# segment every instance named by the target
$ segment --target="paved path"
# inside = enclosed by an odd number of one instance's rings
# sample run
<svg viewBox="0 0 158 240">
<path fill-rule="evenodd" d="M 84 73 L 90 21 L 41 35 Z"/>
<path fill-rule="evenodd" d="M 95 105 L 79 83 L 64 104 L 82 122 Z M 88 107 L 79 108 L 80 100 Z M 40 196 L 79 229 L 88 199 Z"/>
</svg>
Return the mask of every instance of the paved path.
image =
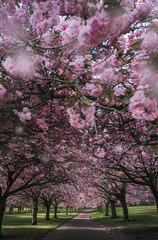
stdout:
<svg viewBox="0 0 158 240">
<path fill-rule="evenodd" d="M 85 211 L 81 213 L 77 216 L 61 226 L 56 230 L 52 237 L 52 240 L 106 240 L 106 234 L 104 229 L 105 228 L 97 224 L 92 220 L 89 218 L 91 210 L 85 210 Z"/>
</svg>

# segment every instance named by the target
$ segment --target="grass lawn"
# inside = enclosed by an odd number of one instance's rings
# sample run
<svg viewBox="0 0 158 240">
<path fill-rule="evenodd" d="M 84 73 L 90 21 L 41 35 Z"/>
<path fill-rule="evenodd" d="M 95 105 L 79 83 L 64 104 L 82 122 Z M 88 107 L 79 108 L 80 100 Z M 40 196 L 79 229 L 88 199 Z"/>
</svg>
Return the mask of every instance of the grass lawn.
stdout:
<svg viewBox="0 0 158 240">
<path fill-rule="evenodd" d="M 31 223 L 32 213 L 30 212 L 25 211 L 18 213 L 16 211 L 11 214 L 5 213 L 4 219 L 3 222 L 2 234 L 6 236 L 5 240 L 39 240 L 52 229 L 57 227 L 64 223 L 66 221 L 70 219 L 78 214 L 78 212 L 73 213 L 69 213 L 67 217 L 65 211 L 64 212 L 62 209 L 58 211 L 58 217 L 57 219 L 53 219 L 53 212 L 51 209 L 50 219 L 52 220 L 48 221 L 45 221 L 45 211 L 39 211 L 38 216 L 38 225 L 34 226 L 31 225 Z"/>
<path fill-rule="evenodd" d="M 131 220 L 133 220 L 134 221 L 124 222 L 123 220 L 123 216 L 122 209 L 123 208 L 119 207 L 116 208 L 117 214 L 120 218 L 115 219 L 111 219 L 110 216 L 106 217 L 105 218 L 104 213 L 100 213 L 96 210 L 91 213 L 91 218 L 108 227 L 112 229 L 121 229 L 128 237 L 128 234 L 134 237 L 135 240 L 154 240 L 158 239 L 158 215 L 156 210 L 156 206 L 133 206 L 128 208 L 129 210 L 129 215 Z M 109 210 L 109 214 L 111 215 L 111 213 Z"/>
</svg>

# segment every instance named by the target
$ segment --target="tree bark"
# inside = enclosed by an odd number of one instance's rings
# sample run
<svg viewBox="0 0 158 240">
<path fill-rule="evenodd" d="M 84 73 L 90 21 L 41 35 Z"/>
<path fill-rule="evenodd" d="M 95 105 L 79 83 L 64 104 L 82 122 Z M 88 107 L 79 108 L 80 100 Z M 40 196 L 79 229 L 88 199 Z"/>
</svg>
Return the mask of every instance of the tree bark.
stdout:
<svg viewBox="0 0 158 240">
<path fill-rule="evenodd" d="M 105 206 L 106 211 L 105 212 L 105 216 L 109 216 L 108 212 L 109 208 L 109 202 L 107 202 Z"/>
<path fill-rule="evenodd" d="M 158 194 L 157 187 L 153 186 L 154 187 L 150 187 L 150 188 L 155 200 L 157 209 L 157 215 L 158 213 Z"/>
<path fill-rule="evenodd" d="M 57 204 L 55 204 L 54 207 L 54 218 L 57 218 Z"/>
<path fill-rule="evenodd" d="M 50 219 L 49 214 L 50 216 L 50 205 L 47 205 L 46 208 L 46 221 L 49 221 Z"/>
<path fill-rule="evenodd" d="M 115 205 L 115 201 L 114 200 L 110 200 L 111 207 L 111 211 L 112 213 L 111 218 L 117 218 L 116 210 Z"/>
<path fill-rule="evenodd" d="M 0 240 L 3 236 L 2 235 L 2 226 L 3 218 L 5 210 L 5 207 L 6 201 L 2 199 L 2 201 L 0 198 Z"/>
<path fill-rule="evenodd" d="M 120 202 L 121 202 L 121 206 L 123 210 L 124 221 L 129 221 L 128 209 L 127 204 L 125 199 L 121 199 Z"/>
<path fill-rule="evenodd" d="M 9 214 L 12 214 L 13 212 L 13 206 L 10 206 L 9 209 Z"/>
<path fill-rule="evenodd" d="M 18 212 L 19 214 L 21 210 L 21 206 L 18 206 Z"/>
<path fill-rule="evenodd" d="M 37 220 L 38 206 L 38 202 L 34 202 L 32 214 L 32 225 L 37 225 Z"/>
<path fill-rule="evenodd" d="M 98 206 L 98 210 L 101 214 L 103 211 L 102 205 L 100 205 Z"/>
<path fill-rule="evenodd" d="M 66 215 L 68 215 L 68 213 L 69 207 L 67 205 L 66 210 Z"/>
</svg>

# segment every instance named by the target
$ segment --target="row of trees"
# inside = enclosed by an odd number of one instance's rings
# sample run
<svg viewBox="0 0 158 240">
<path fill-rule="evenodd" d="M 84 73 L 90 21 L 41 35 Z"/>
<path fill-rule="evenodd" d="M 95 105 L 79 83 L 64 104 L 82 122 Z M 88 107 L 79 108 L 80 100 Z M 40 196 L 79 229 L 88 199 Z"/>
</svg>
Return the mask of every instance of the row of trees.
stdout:
<svg viewBox="0 0 158 240">
<path fill-rule="evenodd" d="M 6 201 L 13 195 L 49 184 L 58 188 L 59 184 L 73 184 L 78 192 L 85 192 L 92 187 L 98 188 L 104 198 L 108 194 L 119 199 L 126 213 L 125 204 L 122 199 L 130 183 L 138 184 L 149 187 L 155 199 L 158 209 L 158 166 L 157 162 L 158 146 L 157 138 L 158 98 L 157 94 L 158 84 L 157 55 L 158 51 L 157 44 L 158 37 L 157 32 L 157 0 L 101 0 L 33 0 L 2 0 L 0 4 L 0 142 L 0 236 Z M 115 194 L 109 193 L 116 187 Z M 119 195 L 122 190 L 122 196 Z"/>
</svg>

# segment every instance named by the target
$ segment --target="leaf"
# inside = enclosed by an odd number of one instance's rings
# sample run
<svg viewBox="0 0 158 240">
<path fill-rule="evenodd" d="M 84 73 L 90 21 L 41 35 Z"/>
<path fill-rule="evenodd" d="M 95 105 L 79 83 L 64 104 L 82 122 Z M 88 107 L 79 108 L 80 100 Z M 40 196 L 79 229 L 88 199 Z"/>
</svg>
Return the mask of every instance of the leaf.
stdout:
<svg viewBox="0 0 158 240">
<path fill-rule="evenodd" d="M 65 105 L 66 109 L 72 108 L 78 100 L 78 98 L 74 96 L 69 98 L 65 101 Z"/>
<path fill-rule="evenodd" d="M 151 59 L 147 58 L 139 58 L 141 59 L 137 59 L 136 62 L 140 62 L 149 61 Z"/>
<path fill-rule="evenodd" d="M 10 56 L 14 54 L 15 53 L 15 49 L 9 48 L 6 49 L 7 55 L 9 55 Z"/>
<path fill-rule="evenodd" d="M 129 100 L 133 95 L 133 93 L 123 96 L 121 96 L 120 99 L 124 101 Z"/>
<path fill-rule="evenodd" d="M 69 65 L 70 68 L 75 69 L 75 65 Z"/>
<path fill-rule="evenodd" d="M 148 146 L 143 146 L 143 150 L 144 152 L 149 153 L 150 149 Z"/>
<path fill-rule="evenodd" d="M 104 0 L 104 5 L 108 5 L 105 10 L 111 12 L 115 14 L 113 15 L 119 16 L 125 13 L 125 10 L 124 9 L 117 0 Z"/>
<path fill-rule="evenodd" d="M 152 99 L 156 96 L 155 95 L 153 91 L 149 91 L 145 93 L 145 96 L 151 99 Z"/>
<path fill-rule="evenodd" d="M 126 74 L 130 75 L 128 70 L 126 69 L 121 69 L 117 72 L 120 73 L 123 75 L 127 75 Z"/>
<path fill-rule="evenodd" d="M 107 96 L 110 96 L 112 92 L 111 89 L 107 89 L 103 90 L 103 92 L 101 94 L 101 98 L 103 98 Z"/>
<path fill-rule="evenodd" d="M 15 3 L 15 4 L 19 9 L 20 7 L 20 1 L 16 0 Z"/>
<path fill-rule="evenodd" d="M 81 106 L 84 107 L 90 107 L 91 103 L 91 101 L 87 98 L 85 98 L 81 100 Z"/>
<path fill-rule="evenodd" d="M 132 47 L 137 47 L 135 46 L 139 47 L 141 44 L 143 40 L 144 39 L 140 38 L 135 40 L 132 42 Z"/>
<path fill-rule="evenodd" d="M 158 146 L 156 145 L 154 146 L 151 147 L 151 148 L 153 152 L 157 155 L 158 155 Z"/>
<path fill-rule="evenodd" d="M 90 3 L 97 4 L 97 0 L 89 0 Z"/>
</svg>

